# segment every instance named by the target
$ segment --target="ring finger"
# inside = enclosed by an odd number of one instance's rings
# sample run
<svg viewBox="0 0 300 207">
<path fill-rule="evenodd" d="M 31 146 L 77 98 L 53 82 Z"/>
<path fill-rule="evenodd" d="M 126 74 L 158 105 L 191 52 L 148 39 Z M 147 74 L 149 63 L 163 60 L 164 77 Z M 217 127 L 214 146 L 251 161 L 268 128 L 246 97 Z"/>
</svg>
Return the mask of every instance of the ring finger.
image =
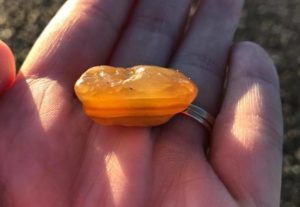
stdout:
<svg viewBox="0 0 300 207">
<path fill-rule="evenodd" d="M 152 195 L 152 201 L 155 205 L 158 201 L 160 206 L 168 206 L 172 205 L 185 206 L 218 206 L 223 205 L 232 206 L 236 206 L 234 200 L 224 185 L 218 177 L 205 156 L 205 131 L 192 120 L 177 116 L 179 117 L 165 126 L 165 130 L 161 131 L 155 144 L 153 165 L 154 171 L 154 189 Z M 171 67 L 179 69 L 193 79 L 199 88 L 199 97 L 195 102 L 213 115 L 217 114 L 220 97 L 224 80 L 227 53 L 231 45 L 232 38 L 237 25 L 242 4 L 242 0 L 205 0 L 200 6 L 189 30 L 170 63 Z"/>
<path fill-rule="evenodd" d="M 223 85 L 228 51 L 232 43 L 232 39 L 236 29 L 240 16 L 241 9 L 243 4 L 243 0 L 205 0 L 202 4 L 197 12 L 189 30 L 188 34 L 183 41 L 171 62 L 171 67 L 173 67 L 181 70 L 195 81 L 199 89 L 199 95 L 196 104 L 201 106 L 211 114 L 216 115 L 219 108 L 221 94 Z"/>
</svg>

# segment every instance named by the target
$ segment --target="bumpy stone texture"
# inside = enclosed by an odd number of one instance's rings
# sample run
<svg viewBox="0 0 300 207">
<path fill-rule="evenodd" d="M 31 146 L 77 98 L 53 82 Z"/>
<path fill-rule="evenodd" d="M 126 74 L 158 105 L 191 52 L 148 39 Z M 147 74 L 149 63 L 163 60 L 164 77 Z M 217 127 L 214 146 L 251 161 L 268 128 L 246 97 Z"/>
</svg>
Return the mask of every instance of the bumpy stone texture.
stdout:
<svg viewBox="0 0 300 207">
<path fill-rule="evenodd" d="M 191 80 L 178 71 L 155 66 L 136 66 L 132 68 L 118 68 L 110 66 L 96 66 L 86 71 L 75 84 L 75 91 L 78 97 L 81 101 L 86 114 L 98 123 L 106 125 L 141 126 L 153 126 L 162 124 L 166 122 L 177 113 L 184 111 L 197 95 L 197 88 Z"/>
<path fill-rule="evenodd" d="M 282 198 L 281 207 L 296 207 L 300 206 L 300 136 L 300 98 L 299 93 L 300 83 L 299 79 L 300 75 L 300 49 L 299 45 L 300 39 L 300 0 L 290 0 L 286 1 L 280 0 L 251 0 L 246 2 L 243 13 L 243 17 L 239 27 L 236 40 L 250 40 L 258 42 L 265 47 L 274 59 L 278 69 L 281 85 L 281 95 L 283 103 L 283 107 L 285 126 L 284 154 L 283 171 Z M 66 0 L 29 0 L 25 1 L 19 0 L 0 0 L 0 39 L 8 42 L 16 55 L 17 63 L 19 67 L 34 41 L 56 11 Z"/>
</svg>

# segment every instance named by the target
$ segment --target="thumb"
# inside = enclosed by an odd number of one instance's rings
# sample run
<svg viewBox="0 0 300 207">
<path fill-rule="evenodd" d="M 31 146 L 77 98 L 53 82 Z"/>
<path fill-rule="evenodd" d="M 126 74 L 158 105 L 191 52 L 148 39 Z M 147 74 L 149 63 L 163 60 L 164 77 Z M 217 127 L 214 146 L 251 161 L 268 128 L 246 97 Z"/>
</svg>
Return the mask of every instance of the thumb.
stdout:
<svg viewBox="0 0 300 207">
<path fill-rule="evenodd" d="M 0 40 L 0 94 L 2 94 L 11 87 L 15 79 L 15 64 L 14 57 L 11 50 L 10 49 L 5 43 Z"/>
</svg>

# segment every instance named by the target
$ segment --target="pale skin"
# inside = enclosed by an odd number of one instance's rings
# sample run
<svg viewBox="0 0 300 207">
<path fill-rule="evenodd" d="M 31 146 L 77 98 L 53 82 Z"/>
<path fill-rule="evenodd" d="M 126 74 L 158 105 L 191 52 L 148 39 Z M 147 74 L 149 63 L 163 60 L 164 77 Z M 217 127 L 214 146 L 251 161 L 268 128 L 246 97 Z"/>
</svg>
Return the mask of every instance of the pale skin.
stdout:
<svg viewBox="0 0 300 207">
<path fill-rule="evenodd" d="M 239 0 L 204 0 L 200 5 L 189 29 L 182 35 L 183 27 L 190 5 L 189 0 L 141 0 L 137 2 L 130 0 L 117 1 L 111 0 L 69 0 L 53 19 L 35 44 L 14 81 L 14 70 L 13 57 L 8 47 L 4 43 L 0 44 L 0 199 L 0 206 L 7 207 L 41 206 L 46 207 L 82 207 L 136 207 L 145 206 L 158 207 L 183 206 L 187 207 L 204 206 L 228 207 L 279 206 L 280 191 L 282 149 L 282 122 L 278 80 L 273 63 L 261 47 L 253 43 L 247 42 L 232 44 L 232 38 L 238 23 L 243 2 Z M 216 121 L 211 135 L 197 122 L 183 115 L 178 115 L 167 124 L 157 128 L 111 127 L 96 125 L 84 115 L 80 104 L 73 92 L 73 85 L 82 72 L 92 66 L 102 64 L 129 66 L 143 64 L 150 64 L 178 68 L 195 81 L 199 89 L 199 94 L 195 103 L 216 116 Z M 225 78 L 226 64 L 228 66 L 227 85 L 224 92 L 222 88 Z"/>
</svg>

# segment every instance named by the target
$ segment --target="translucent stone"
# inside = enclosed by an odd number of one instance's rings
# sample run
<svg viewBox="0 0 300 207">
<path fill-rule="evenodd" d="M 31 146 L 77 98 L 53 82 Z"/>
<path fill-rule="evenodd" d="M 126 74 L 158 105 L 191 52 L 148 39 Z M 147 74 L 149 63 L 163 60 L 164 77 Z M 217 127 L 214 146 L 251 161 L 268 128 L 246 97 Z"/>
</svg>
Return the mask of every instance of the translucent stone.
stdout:
<svg viewBox="0 0 300 207">
<path fill-rule="evenodd" d="M 195 98 L 197 94 L 197 89 L 195 85 L 192 81 L 177 70 L 154 66 L 141 65 L 130 68 L 120 68 L 109 66 L 98 66 L 88 69 L 78 80 L 75 85 L 75 92 L 82 104 L 86 115 L 95 121 L 100 124 L 107 125 L 138 126 L 153 126 L 162 124 L 166 122 L 176 114 L 184 111 Z"/>
</svg>

